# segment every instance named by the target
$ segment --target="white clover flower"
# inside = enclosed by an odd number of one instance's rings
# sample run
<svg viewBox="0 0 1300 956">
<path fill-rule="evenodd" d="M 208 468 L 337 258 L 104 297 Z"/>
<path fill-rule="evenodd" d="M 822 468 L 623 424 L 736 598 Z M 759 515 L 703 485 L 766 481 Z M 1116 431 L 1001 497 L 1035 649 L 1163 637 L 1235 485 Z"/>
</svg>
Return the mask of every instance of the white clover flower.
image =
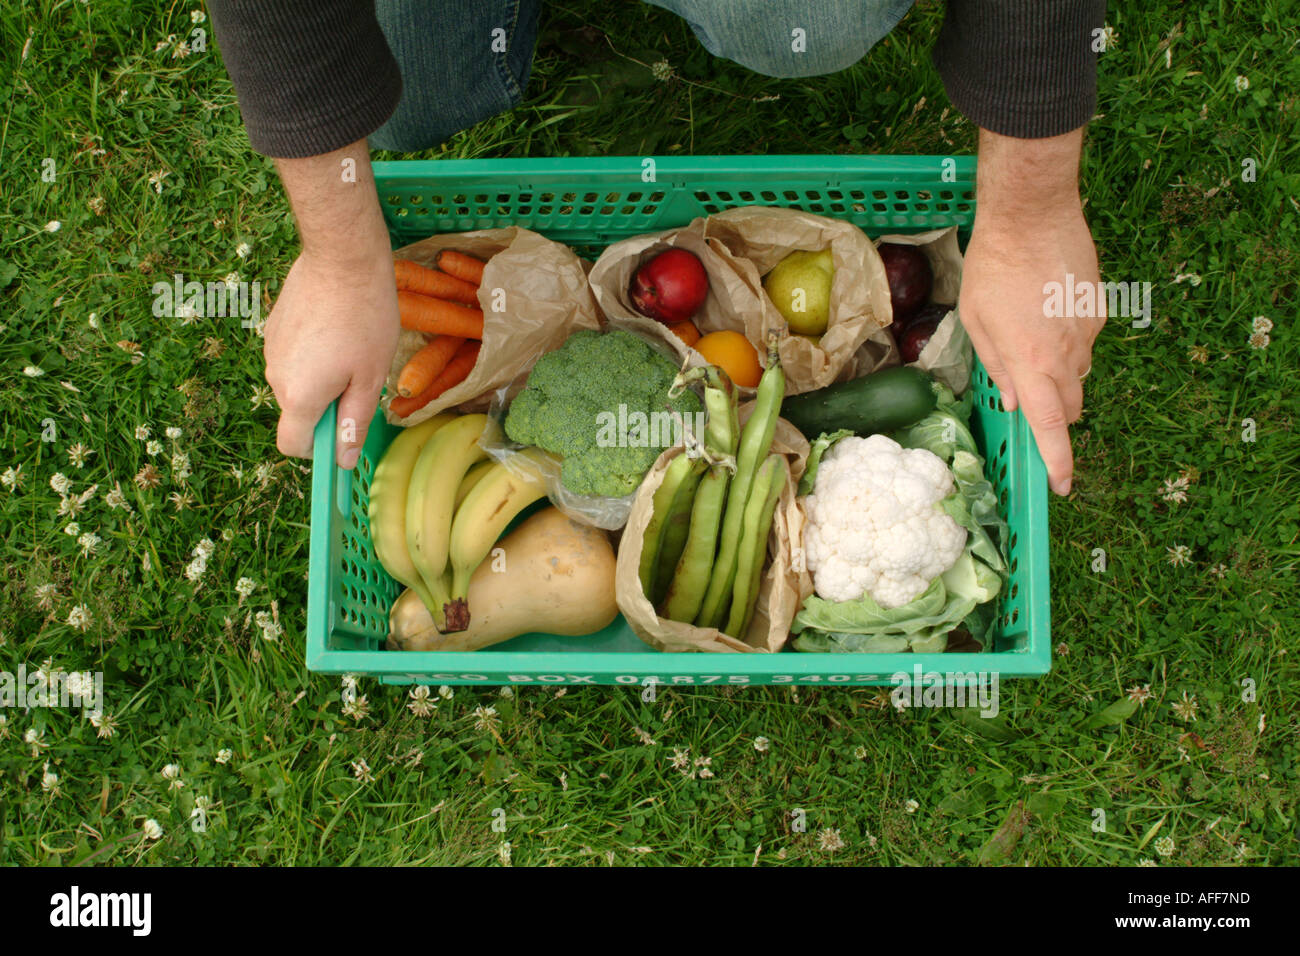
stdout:
<svg viewBox="0 0 1300 956">
<path fill-rule="evenodd" d="M 767 753 L 770 749 L 770 740 L 764 736 L 760 736 L 754 739 L 753 745 L 755 750 L 760 753 Z"/>
<path fill-rule="evenodd" d="M 1243 75 L 1236 75 L 1234 82 L 1235 89 L 1239 92 L 1243 92 L 1250 88 L 1250 84 L 1249 79 Z"/>
<path fill-rule="evenodd" d="M 43 370 L 36 366 L 28 365 L 23 370 L 23 374 L 32 378 L 43 376 L 45 374 Z"/>
<path fill-rule="evenodd" d="M 80 534 L 79 522 L 73 521 L 67 524 L 64 529 L 64 533 L 74 537 Z"/>
<path fill-rule="evenodd" d="M 186 578 L 192 582 L 198 582 L 206 571 L 207 567 L 206 559 L 201 557 L 195 557 L 187 566 L 184 573 Z"/>
<path fill-rule="evenodd" d="M 149 440 L 146 445 L 146 452 L 149 456 L 154 457 L 161 453 L 163 449 L 162 443 L 157 440 Z"/>
<path fill-rule="evenodd" d="M 175 479 L 183 481 L 192 475 L 192 469 L 188 453 L 182 452 L 176 452 L 172 455 L 171 462 L 171 468 Z"/>
<path fill-rule="evenodd" d="M 265 406 L 269 408 L 272 404 L 273 393 L 269 386 L 254 386 L 252 390 L 252 395 L 250 400 L 251 408 L 255 410 Z"/>
<path fill-rule="evenodd" d="M 78 442 L 70 447 L 67 451 L 70 462 L 78 468 L 84 467 L 86 459 L 95 452 Z"/>
<path fill-rule="evenodd" d="M 50 771 L 48 762 L 45 762 L 42 778 L 42 790 L 57 796 L 59 778 L 57 774 Z"/>
<path fill-rule="evenodd" d="M 134 436 L 137 440 L 148 440 L 151 433 L 149 426 L 142 424 L 135 427 Z"/>
<path fill-rule="evenodd" d="M 217 753 L 215 759 L 218 764 L 226 765 L 233 758 L 233 751 L 228 748 L 222 748 Z"/>
<path fill-rule="evenodd" d="M 914 799 L 909 799 L 905 802 L 904 807 L 905 811 L 909 814 L 914 814 L 919 808 L 919 802 Z"/>
<path fill-rule="evenodd" d="M 1167 858 L 1173 855 L 1176 849 L 1175 842 L 1171 836 L 1166 835 L 1155 841 L 1154 846 L 1155 851 L 1161 856 Z"/>
<path fill-rule="evenodd" d="M 21 471 L 22 467 L 21 465 L 16 468 L 12 467 L 6 469 L 4 473 L 0 475 L 0 483 L 6 488 L 12 490 L 16 488 L 21 479 Z"/>
<path fill-rule="evenodd" d="M 1249 338 L 1249 343 L 1252 349 L 1262 349 L 1267 348 L 1270 343 L 1270 338 L 1268 334 L 1264 332 L 1254 332 Z"/>
<path fill-rule="evenodd" d="M 428 717 L 437 707 L 430 700 L 431 693 L 428 686 L 421 684 L 413 688 L 408 694 L 410 701 L 407 705 L 408 709 L 417 717 Z"/>
<path fill-rule="evenodd" d="M 145 838 L 155 841 L 160 839 L 163 835 L 163 830 L 159 823 L 151 818 L 145 820 L 141 827 Z"/>
<path fill-rule="evenodd" d="M 1174 566 L 1179 566 L 1188 564 L 1191 552 L 1189 547 L 1185 545 L 1180 544 L 1173 547 L 1167 548 L 1168 562 Z"/>
<path fill-rule="evenodd" d="M 237 272 L 230 272 L 223 278 L 223 282 L 229 290 L 238 286 L 242 280 L 240 274 Z"/>
<path fill-rule="evenodd" d="M 451 699 L 454 695 L 454 691 L 449 685 L 441 685 L 438 689 L 439 696 L 445 699 Z"/>
<path fill-rule="evenodd" d="M 71 486 L 71 482 L 66 476 L 61 473 L 55 473 L 50 479 L 50 485 L 55 492 L 61 495 L 67 494 Z"/>
<path fill-rule="evenodd" d="M 240 598 L 241 602 L 249 597 L 256 587 L 255 580 L 245 576 L 238 579 L 235 585 L 235 589 Z"/>
<path fill-rule="evenodd" d="M 57 589 L 55 585 L 51 583 L 47 583 L 35 587 L 34 594 L 38 607 L 43 610 L 51 610 L 53 605 L 53 601 L 57 594 Z"/>
<path fill-rule="evenodd" d="M 1096 37 L 1098 47 L 1097 52 L 1105 52 L 1117 48 L 1118 44 L 1118 36 L 1113 26 L 1106 25 L 1099 36 Z"/>
<path fill-rule="evenodd" d="M 1272 320 L 1262 315 L 1254 318 L 1252 325 L 1252 332 L 1266 333 L 1271 332 L 1274 326 Z"/>
<path fill-rule="evenodd" d="M 262 632 L 263 640 L 273 642 L 277 640 L 283 632 L 282 626 L 274 619 L 273 615 L 266 611 L 259 611 L 255 616 L 255 622 Z"/>
<path fill-rule="evenodd" d="M 116 719 L 111 715 L 106 715 L 99 711 L 95 711 L 89 715 L 90 722 L 96 729 L 98 738 L 103 739 L 109 739 L 116 733 Z"/>
<path fill-rule="evenodd" d="M 113 488 L 105 494 L 104 499 L 106 506 L 112 509 L 122 508 L 124 510 L 129 512 L 132 510 L 121 489 L 120 482 L 115 484 Z"/>
<path fill-rule="evenodd" d="M 192 552 L 193 556 L 206 559 L 211 557 L 215 550 L 215 544 L 211 539 L 205 537 L 196 544 Z"/>
<path fill-rule="evenodd" d="M 44 227 L 45 232 L 52 233 L 58 232 L 61 228 L 61 222 L 57 220 L 50 220 Z"/>
<path fill-rule="evenodd" d="M 88 629 L 92 621 L 92 616 L 86 606 L 79 604 L 73 607 L 69 613 L 67 624 L 72 627 L 85 631 Z"/>
<path fill-rule="evenodd" d="M 87 532 L 82 534 L 78 538 L 78 544 L 81 548 L 83 557 L 88 557 L 97 552 L 98 547 L 102 540 L 98 535 L 92 532 Z"/>
<path fill-rule="evenodd" d="M 374 782 L 374 777 L 367 763 L 364 759 L 359 759 L 350 765 L 356 779 L 362 782 Z"/>
<path fill-rule="evenodd" d="M 205 22 L 206 18 L 206 14 L 203 10 L 197 9 L 190 12 L 192 24 L 199 24 Z"/>
<path fill-rule="evenodd" d="M 240 242 L 235 249 L 235 254 L 242 259 L 247 258 L 251 251 L 251 245 L 246 242 Z"/>
<path fill-rule="evenodd" d="M 93 312 L 89 314 L 87 321 L 90 328 L 95 329 L 100 329 L 100 323 L 97 314 Z"/>
<path fill-rule="evenodd" d="M 182 437 L 183 433 L 182 429 L 176 426 L 172 426 L 165 429 L 165 434 L 167 438 L 174 441 L 178 440 Z"/>
<path fill-rule="evenodd" d="M 844 848 L 846 844 L 843 842 L 838 829 L 825 828 L 819 834 L 819 847 L 822 851 L 829 852 L 834 852 Z"/>
<path fill-rule="evenodd" d="M 152 186 L 157 194 L 161 194 L 163 187 L 163 179 L 170 174 L 166 171 L 161 170 L 151 174 L 148 180 L 149 185 Z M 167 44 L 164 42 L 154 49 L 160 49 Z"/>
</svg>

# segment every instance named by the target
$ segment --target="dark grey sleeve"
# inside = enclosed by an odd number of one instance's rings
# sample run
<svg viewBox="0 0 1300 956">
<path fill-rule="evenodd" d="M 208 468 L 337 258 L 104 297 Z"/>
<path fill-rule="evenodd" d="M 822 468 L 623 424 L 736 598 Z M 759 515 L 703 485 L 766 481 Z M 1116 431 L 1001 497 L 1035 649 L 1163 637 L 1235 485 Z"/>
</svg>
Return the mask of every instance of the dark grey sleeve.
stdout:
<svg viewBox="0 0 1300 956">
<path fill-rule="evenodd" d="M 1096 55 L 1093 51 L 1094 31 L 1104 27 L 1105 0 L 948 0 L 945 19 L 932 55 L 951 101 L 972 123 L 1000 134 L 1021 138 L 1043 138 L 1063 134 L 1089 122 L 1096 107 Z"/>
<path fill-rule="evenodd" d="M 326 153 L 368 136 L 383 124 L 396 107 L 401 95 L 401 75 L 375 16 L 373 0 L 207 0 L 225 66 L 234 84 L 248 136 L 254 150 L 278 158 L 299 158 Z"/>
</svg>

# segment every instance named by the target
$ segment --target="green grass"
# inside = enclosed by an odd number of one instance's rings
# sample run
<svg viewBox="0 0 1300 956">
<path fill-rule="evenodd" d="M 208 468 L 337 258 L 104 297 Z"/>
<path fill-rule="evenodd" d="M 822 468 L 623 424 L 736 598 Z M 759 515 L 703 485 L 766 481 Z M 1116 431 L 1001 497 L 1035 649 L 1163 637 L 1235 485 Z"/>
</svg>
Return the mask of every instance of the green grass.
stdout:
<svg viewBox="0 0 1300 956">
<path fill-rule="evenodd" d="M 1297 562 L 1300 533 L 1296 383 L 1300 81 L 1296 3 L 1110 5 L 1119 45 L 1101 56 L 1099 113 L 1088 132 L 1083 186 L 1106 277 L 1154 283 L 1154 324 L 1143 331 L 1113 321 L 1100 338 L 1076 439 L 1079 467 L 1072 496 L 1051 501 L 1054 665 L 1048 678 L 1005 685 L 996 721 L 954 711 L 896 713 L 880 689 L 671 689 L 646 703 L 631 689 L 458 689 L 425 718 L 409 711 L 407 691 L 360 679 L 367 715 L 344 716 L 338 679 L 309 675 L 302 666 L 309 469 L 275 451 L 275 408 L 262 399 L 260 339 L 231 319 L 183 323 L 151 316 L 151 284 L 172 276 L 260 279 L 271 300 L 297 248 L 294 226 L 270 162 L 250 152 L 216 49 L 175 60 L 157 42 L 190 29 L 188 8 L 117 3 L 18 2 L 0 13 L 5 69 L 0 106 L 0 362 L 0 469 L 21 469 L 17 487 L 0 489 L 0 670 L 50 659 L 61 669 L 103 669 L 115 734 L 102 740 L 83 717 L 58 710 L 6 710 L 0 733 L 0 863 L 498 863 L 508 842 L 514 864 L 767 863 L 1293 864 L 1297 862 Z M 679 20 L 651 7 L 548 3 L 528 103 L 423 156 L 970 151 L 976 131 L 950 107 L 927 56 L 943 5 L 925 1 L 861 65 L 832 77 L 776 82 L 707 56 Z M 60 515 L 53 474 L 97 491 L 77 516 Z M 1196 468 L 1183 504 L 1161 499 L 1161 483 Z M 184 575 L 202 538 L 216 545 L 197 583 Z M 1274 320 L 1268 348 L 1248 346 L 1252 318 Z M 211 801 L 206 832 L 188 826 L 197 795 Z M 67 522 L 102 539 L 85 557 Z M 133 434 L 140 424 L 165 446 L 155 458 Z M 119 483 L 131 511 L 108 508 L 103 494 Z M 133 478 L 152 462 L 160 484 L 140 489 Z M 664 59 L 675 75 L 661 82 L 644 66 Z M 78 604 L 91 615 L 85 631 L 67 623 Z M 1107 709 L 1144 685 L 1151 699 Z M 192 475 L 180 478 L 172 452 L 188 454 Z M 1185 697 L 1196 701 L 1195 721 L 1173 709 Z M 161 774 L 168 763 L 180 765 L 181 790 Z M 1256 159 L 1257 181 L 1241 180 L 1244 158 Z M 93 452 L 80 467 L 68 455 L 77 443 Z M 147 818 L 164 828 L 157 842 L 142 835 Z M 258 615 L 284 631 L 264 641 Z M 1176 545 L 1189 548 L 1186 565 L 1167 560 Z M 1244 418 L 1255 421 L 1255 442 L 1242 442 Z M 256 584 L 245 600 L 234 589 L 243 576 Z"/>
</svg>

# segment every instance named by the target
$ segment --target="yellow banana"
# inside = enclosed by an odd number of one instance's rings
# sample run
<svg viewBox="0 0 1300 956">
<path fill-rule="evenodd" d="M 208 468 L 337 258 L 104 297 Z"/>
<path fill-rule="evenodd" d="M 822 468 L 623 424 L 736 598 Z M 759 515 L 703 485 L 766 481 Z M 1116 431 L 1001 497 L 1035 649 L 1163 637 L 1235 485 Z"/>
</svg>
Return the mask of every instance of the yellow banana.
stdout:
<svg viewBox="0 0 1300 956">
<path fill-rule="evenodd" d="M 477 443 L 487 430 L 499 428 L 485 414 L 463 415 L 441 428 L 422 448 L 412 473 L 406 507 L 405 524 L 407 545 L 413 563 L 430 594 L 436 599 L 445 593 L 444 573 L 447 569 L 448 548 L 455 498 L 460 484 L 470 466 L 486 457 L 486 453 Z M 440 629 L 459 630 L 466 626 L 453 616 L 440 623 Z M 441 621 L 442 616 L 435 611 L 435 621 Z"/>
<path fill-rule="evenodd" d="M 490 551 L 511 520 L 530 504 L 546 495 L 546 484 L 541 465 L 546 459 L 545 453 L 538 449 L 527 449 L 513 457 L 511 467 L 496 463 L 469 492 L 457 511 L 452 523 L 449 546 L 449 559 L 452 575 L 451 598 L 453 604 L 466 598 L 471 576 Z"/>
<path fill-rule="evenodd" d="M 492 460 L 485 460 L 473 465 L 468 471 L 458 487 L 454 504 L 454 509 L 458 509 L 472 488 L 490 471 L 498 464 Z"/>
<path fill-rule="evenodd" d="M 419 424 L 402 430 L 388 446 L 375 468 L 369 487 L 368 514 L 371 540 L 378 560 L 392 578 L 411 588 L 433 612 L 432 599 L 409 555 L 406 538 L 405 517 L 409 483 L 414 466 L 423 447 L 436 432 L 455 418 L 454 414 L 447 413 L 435 416 Z"/>
</svg>

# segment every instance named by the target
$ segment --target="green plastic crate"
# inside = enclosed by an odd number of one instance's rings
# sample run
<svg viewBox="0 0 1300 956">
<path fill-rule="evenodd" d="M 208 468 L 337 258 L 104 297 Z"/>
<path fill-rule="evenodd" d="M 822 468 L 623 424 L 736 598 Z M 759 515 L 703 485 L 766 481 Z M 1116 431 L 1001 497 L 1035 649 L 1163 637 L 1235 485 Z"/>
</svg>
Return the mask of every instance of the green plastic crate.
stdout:
<svg viewBox="0 0 1300 956">
<path fill-rule="evenodd" d="M 896 673 L 997 673 L 1000 678 L 1047 674 L 1051 664 L 1046 470 L 1022 413 L 1006 414 L 982 366 L 977 361 L 972 384 L 976 398 L 973 429 L 1009 525 L 1010 582 L 1000 601 L 998 633 L 992 647 L 981 653 L 923 654 L 703 654 L 658 652 L 641 642 L 620 617 L 604 631 L 583 638 L 533 634 L 473 653 L 391 652 L 384 650 L 388 608 L 401 589 L 378 564 L 370 545 L 367 512 L 369 482 L 375 464 L 398 430 L 377 413 L 356 469 L 346 472 L 333 465 L 337 409 L 332 404 L 315 429 L 306 658 L 310 671 L 380 676 L 387 683 L 486 684 L 888 684 Z M 870 234 L 919 231 L 953 225 L 967 232 L 974 218 L 974 158 L 932 156 L 766 156 L 710 157 L 416 161 L 375 163 L 377 189 L 395 246 L 434 234 L 519 224 L 561 241 L 593 259 L 605 245 L 629 236 L 683 225 L 698 216 L 748 204 L 794 207 L 851 221 Z"/>
</svg>

